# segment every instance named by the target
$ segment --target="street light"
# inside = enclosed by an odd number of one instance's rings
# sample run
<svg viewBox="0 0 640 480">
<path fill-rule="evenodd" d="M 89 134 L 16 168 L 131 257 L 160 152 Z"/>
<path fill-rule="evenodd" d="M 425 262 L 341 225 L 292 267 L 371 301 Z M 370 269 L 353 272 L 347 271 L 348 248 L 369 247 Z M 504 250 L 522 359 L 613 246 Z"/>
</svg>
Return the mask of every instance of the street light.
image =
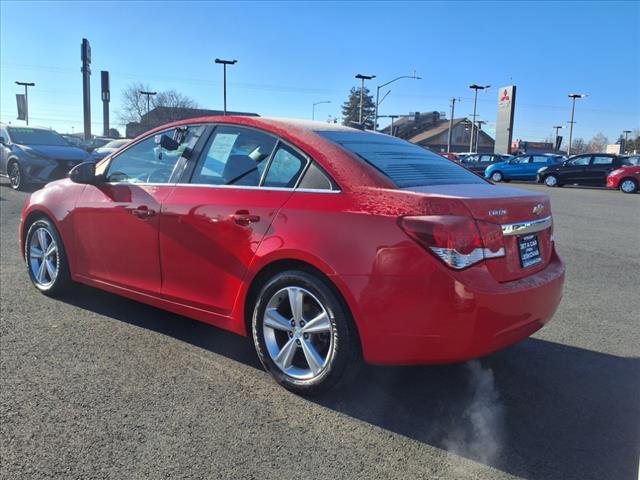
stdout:
<svg viewBox="0 0 640 480">
<path fill-rule="evenodd" d="M 29 125 L 28 108 L 28 87 L 32 87 L 36 84 L 32 82 L 25 82 L 15 81 L 15 85 L 16 84 L 20 86 L 24 86 L 25 90 L 25 117 L 26 125 Z"/>
<path fill-rule="evenodd" d="M 366 80 L 370 80 L 377 77 L 374 75 L 368 75 L 358 74 L 354 77 L 361 80 L 360 102 L 359 115 L 359 124 L 364 128 L 362 124 L 363 120 L 363 110 L 364 88 L 364 81 Z"/>
<path fill-rule="evenodd" d="M 625 153 L 627 149 L 628 134 L 632 133 L 632 131 L 630 130 L 623 130 L 624 138 L 624 145 L 623 152 L 621 153 Z"/>
<path fill-rule="evenodd" d="M 140 91 L 139 93 L 146 96 L 147 98 L 147 119 L 148 125 L 150 122 L 149 114 L 150 112 L 150 97 L 155 95 L 158 93 L 154 91 Z"/>
<path fill-rule="evenodd" d="M 322 101 L 314 102 L 312 108 L 312 120 L 315 120 L 315 109 L 316 105 L 323 104 L 327 104 L 332 102 L 330 101 L 326 100 L 328 101 Z"/>
<path fill-rule="evenodd" d="M 227 65 L 233 65 L 237 63 L 237 60 L 225 60 L 217 58 L 213 61 L 217 64 L 223 64 L 223 87 L 224 109 L 224 115 L 227 116 L 227 98 L 226 77 L 226 73 Z"/>
<path fill-rule="evenodd" d="M 490 88 L 490 85 L 481 86 L 476 84 L 473 84 L 468 87 L 475 90 L 474 102 L 473 117 L 471 128 L 470 145 L 470 149 L 469 147 L 470 152 L 474 152 L 473 146 L 474 138 L 474 130 L 476 119 L 477 104 L 477 100 L 478 90 L 482 90 Z"/>
<path fill-rule="evenodd" d="M 419 80 L 423 78 L 416 76 L 414 71 L 414 76 L 408 76 L 406 75 L 398 77 L 381 85 L 377 85 L 376 98 L 375 110 L 374 123 L 374 131 L 378 130 L 377 129 L 377 121 L 379 117 L 378 114 L 379 102 L 380 104 L 379 95 L 380 89 L 394 82 L 406 78 Z M 383 97 L 383 101 L 384 100 L 390 91 Z"/>
<path fill-rule="evenodd" d="M 574 121 L 575 105 L 576 99 L 586 97 L 586 94 L 569 94 L 568 97 L 572 99 L 572 108 L 570 125 L 569 140 L 568 151 L 567 153 L 570 157 L 572 149 L 572 136 Z"/>
</svg>

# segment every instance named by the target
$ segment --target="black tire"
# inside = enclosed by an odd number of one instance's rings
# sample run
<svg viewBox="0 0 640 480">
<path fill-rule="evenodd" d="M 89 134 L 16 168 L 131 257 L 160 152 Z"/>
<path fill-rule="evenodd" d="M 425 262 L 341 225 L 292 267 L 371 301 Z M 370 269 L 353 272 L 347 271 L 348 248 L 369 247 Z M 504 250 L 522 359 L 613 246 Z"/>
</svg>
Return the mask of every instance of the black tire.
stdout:
<svg viewBox="0 0 640 480">
<path fill-rule="evenodd" d="M 72 284 L 66 253 L 61 237 L 54 224 L 48 219 L 43 217 L 36 220 L 29 226 L 26 236 L 25 243 L 25 260 L 30 280 L 35 287 L 44 294 L 50 296 L 58 296 L 64 293 Z M 48 259 L 57 271 L 54 279 L 50 282 L 52 276 L 47 268 L 41 267 L 48 272 L 45 272 L 43 281 L 37 279 L 34 270 L 37 270 L 38 260 L 34 255 L 32 245 L 37 251 L 40 245 L 38 231 L 44 229 L 47 233 L 44 235 L 55 242 L 56 251 Z M 45 263 L 44 259 L 39 265 L 43 265 Z"/>
<path fill-rule="evenodd" d="M 252 317 L 252 334 L 257 354 L 263 366 L 281 386 L 297 394 L 306 395 L 318 395 L 343 383 L 359 370 L 361 359 L 358 337 L 348 308 L 326 279 L 310 272 L 295 270 L 289 270 L 277 274 L 264 284 L 256 299 Z M 331 325 L 331 331 L 326 333 L 325 342 L 332 340 L 326 354 L 326 363 L 313 378 L 304 379 L 292 377 L 274 362 L 265 338 L 264 316 L 267 306 L 281 297 L 289 294 L 287 288 L 302 289 L 311 294 L 311 300 L 320 302 L 326 313 Z M 310 370 L 311 364 L 305 359 L 304 350 L 300 342 L 306 340 L 294 340 L 293 333 L 273 329 L 270 345 L 273 350 L 277 332 L 280 337 L 280 348 L 285 349 L 284 343 L 297 342 L 298 346 L 292 348 L 296 352 L 292 358 L 300 365 L 306 363 Z M 282 317 L 293 325 L 295 315 Z M 280 305 L 287 306 L 283 299 Z M 291 362 L 292 369 L 298 367 Z M 310 342 L 317 341 L 310 337 Z"/>
<path fill-rule="evenodd" d="M 496 172 L 492 172 L 491 176 L 491 180 L 498 183 L 504 181 L 504 177 L 503 173 L 499 171 L 494 171 Z"/>
<path fill-rule="evenodd" d="M 10 160 L 7 166 L 7 175 L 9 178 L 11 186 L 14 190 L 24 190 L 26 187 L 26 183 L 23 170 L 21 166 L 17 160 Z"/>
<path fill-rule="evenodd" d="M 638 190 L 638 183 L 635 179 L 631 178 L 624 178 L 620 181 L 619 188 L 623 193 L 631 194 L 636 193 Z M 629 188 L 627 188 L 625 182 L 627 182 L 632 186 Z M 623 188 L 623 184 L 625 184 L 625 188 Z"/>
</svg>

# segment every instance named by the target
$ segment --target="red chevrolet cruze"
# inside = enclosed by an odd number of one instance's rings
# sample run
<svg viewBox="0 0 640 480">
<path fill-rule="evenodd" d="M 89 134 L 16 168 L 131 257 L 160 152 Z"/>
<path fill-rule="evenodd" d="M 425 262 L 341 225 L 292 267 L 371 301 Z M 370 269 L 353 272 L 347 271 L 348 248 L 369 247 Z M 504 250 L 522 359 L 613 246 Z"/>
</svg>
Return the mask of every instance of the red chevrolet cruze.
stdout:
<svg viewBox="0 0 640 480">
<path fill-rule="evenodd" d="M 335 384 L 361 359 L 374 364 L 425 364 L 457 362 L 485 355 L 525 338 L 549 321 L 561 300 L 565 268 L 554 248 L 551 211 L 547 195 L 493 185 L 451 161 L 398 138 L 328 124 L 233 116 L 202 118 L 170 124 L 142 136 L 95 165 L 86 162 L 73 169 L 69 179 L 53 182 L 30 196 L 22 214 L 20 241 L 31 281 L 43 294 L 59 294 L 75 280 L 252 337 L 261 362 L 280 384 L 299 393 L 314 394 Z"/>
</svg>

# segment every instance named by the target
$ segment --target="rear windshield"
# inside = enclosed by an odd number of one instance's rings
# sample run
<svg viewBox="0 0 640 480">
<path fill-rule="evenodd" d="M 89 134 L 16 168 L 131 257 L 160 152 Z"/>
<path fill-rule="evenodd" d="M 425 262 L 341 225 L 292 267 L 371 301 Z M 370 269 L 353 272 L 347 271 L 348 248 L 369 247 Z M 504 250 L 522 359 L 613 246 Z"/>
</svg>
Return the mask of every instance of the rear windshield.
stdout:
<svg viewBox="0 0 640 480">
<path fill-rule="evenodd" d="M 403 140 L 385 135 L 358 131 L 354 132 L 334 131 L 316 131 L 317 134 L 338 144 L 350 152 L 354 153 L 390 178 L 400 188 L 420 186 L 450 184 L 482 184 L 487 183 L 478 176 L 453 162 L 443 157 Z"/>
<path fill-rule="evenodd" d="M 57 133 L 49 130 L 24 127 L 8 127 L 8 131 L 12 142 L 24 145 L 38 145 L 61 146 L 68 146 L 71 144 Z"/>
</svg>

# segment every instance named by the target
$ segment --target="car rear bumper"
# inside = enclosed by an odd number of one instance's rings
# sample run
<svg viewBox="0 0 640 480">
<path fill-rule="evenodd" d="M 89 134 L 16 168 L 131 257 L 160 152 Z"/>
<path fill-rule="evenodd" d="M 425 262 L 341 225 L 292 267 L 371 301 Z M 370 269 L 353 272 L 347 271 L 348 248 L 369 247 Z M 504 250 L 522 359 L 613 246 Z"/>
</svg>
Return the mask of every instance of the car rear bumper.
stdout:
<svg viewBox="0 0 640 480">
<path fill-rule="evenodd" d="M 561 301 L 566 267 L 554 250 L 550 263 L 542 270 L 523 279 L 502 283 L 495 282 L 485 267 L 459 272 L 433 272 L 427 277 L 396 277 L 392 279 L 369 279 L 369 284 L 360 287 L 357 318 L 365 361 L 376 364 L 422 364 L 453 363 L 483 356 L 525 339 L 546 324 L 552 317 Z"/>
</svg>

